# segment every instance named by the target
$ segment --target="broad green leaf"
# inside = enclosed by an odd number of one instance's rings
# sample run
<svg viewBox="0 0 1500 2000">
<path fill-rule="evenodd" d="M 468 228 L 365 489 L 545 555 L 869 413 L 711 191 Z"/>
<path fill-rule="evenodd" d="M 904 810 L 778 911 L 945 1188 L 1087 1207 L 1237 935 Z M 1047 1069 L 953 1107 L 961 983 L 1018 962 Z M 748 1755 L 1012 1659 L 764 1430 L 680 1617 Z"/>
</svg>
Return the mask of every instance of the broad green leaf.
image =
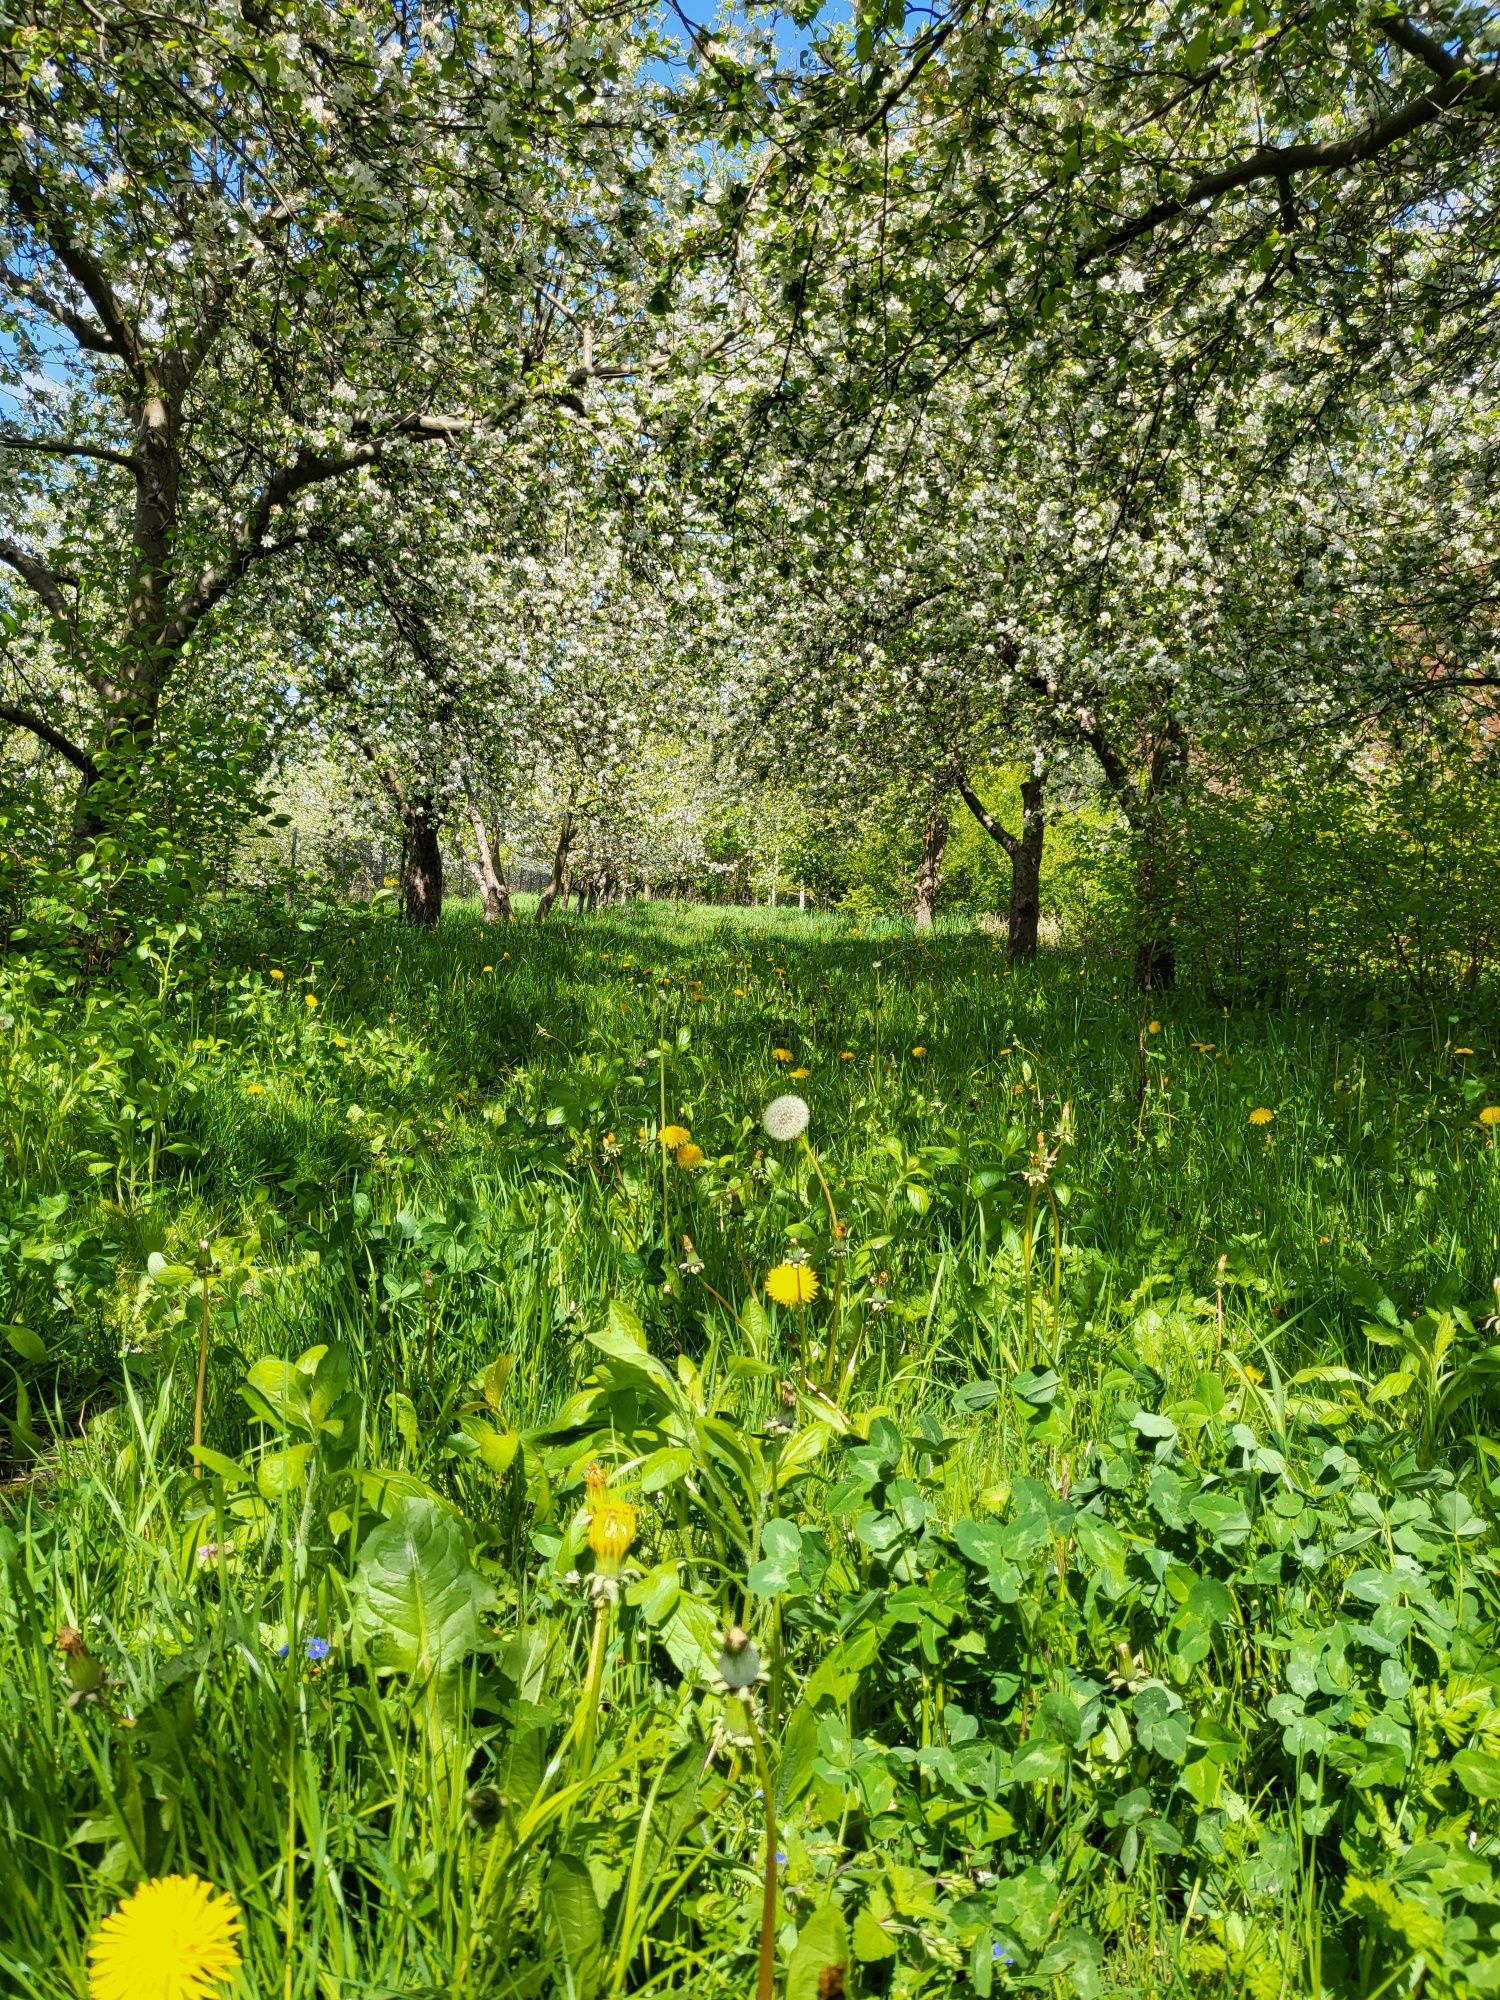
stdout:
<svg viewBox="0 0 1500 2000">
<path fill-rule="evenodd" d="M 300 1490 L 313 1450 L 312 1444 L 300 1443 L 265 1455 L 256 1462 L 255 1475 L 257 1487 L 266 1500 L 276 1502 Z"/>
<path fill-rule="evenodd" d="M 456 1666 L 483 1641 L 482 1615 L 496 1602 L 493 1588 L 470 1564 L 459 1520 L 432 1500 L 408 1497 L 398 1503 L 389 1520 L 374 1530 L 362 1546 L 353 1584 L 356 1627 L 380 1666 L 426 1677 L 440 1676 Z"/>
<path fill-rule="evenodd" d="M 852 1944 L 855 1957 L 863 1963 L 873 1963 L 895 1957 L 898 1949 L 896 1940 L 880 1921 L 867 1909 L 861 1909 L 855 1919 L 852 1935 Z"/>
<path fill-rule="evenodd" d="M 842 1912 L 835 1903 L 827 1903 L 814 1912 L 802 1927 L 788 1966 L 785 2000 L 820 2000 L 820 1994 L 829 1991 L 823 1976 L 835 1967 L 847 1968 L 850 1956 L 847 1926 Z"/>
</svg>

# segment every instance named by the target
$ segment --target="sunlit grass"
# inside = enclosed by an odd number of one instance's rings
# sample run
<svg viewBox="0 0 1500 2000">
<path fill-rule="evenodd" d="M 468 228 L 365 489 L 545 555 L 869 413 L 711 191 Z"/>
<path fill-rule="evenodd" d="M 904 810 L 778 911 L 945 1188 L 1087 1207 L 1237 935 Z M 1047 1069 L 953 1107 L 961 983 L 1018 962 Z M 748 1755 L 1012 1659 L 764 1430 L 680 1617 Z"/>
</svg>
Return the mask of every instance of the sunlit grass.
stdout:
<svg viewBox="0 0 1500 2000">
<path fill-rule="evenodd" d="M 730 1765 L 712 1797 L 672 1790 L 662 1773 L 703 1769 L 680 1648 L 631 1624 L 609 1664 L 593 1787 L 554 1802 L 522 1844 L 544 1873 L 495 1864 L 495 1810 L 509 1828 L 573 1718 L 589 1655 L 588 1605 L 569 1582 L 590 1420 L 541 1435 L 593 1371 L 610 1307 L 628 1312 L 672 1380 L 757 1438 L 787 1404 L 780 1384 L 806 1370 L 801 1412 L 943 1439 L 928 1498 L 942 1520 L 1005 1513 L 1028 1478 L 1066 1494 L 1130 1398 L 1173 1409 L 1217 1379 L 1235 1412 L 1310 1461 L 1337 1435 L 1423 1422 L 1419 1382 L 1364 1400 L 1395 1365 L 1363 1329 L 1449 1297 L 1482 1309 L 1500 1261 L 1500 1157 L 1477 1112 L 1500 1097 L 1493 1017 L 1408 1015 L 1392 999 L 1318 1011 L 1227 1013 L 1187 993 L 1136 998 L 1113 965 L 1061 954 L 1016 974 L 984 934 L 952 927 L 927 940 L 794 913 L 658 908 L 488 930 L 460 909 L 432 936 L 344 909 L 226 924 L 212 969 L 162 1009 L 120 998 L 24 1008 L 0 1040 L 8 1199 L 0 1317 L 25 1333 L 0 1381 L 10 1440 L 0 1532 L 0 1973 L 30 1996 L 78 1994 L 92 1924 L 141 1874 L 192 1868 L 234 1892 L 246 1915 L 247 1994 L 448 1994 L 479 1964 L 489 1992 L 750 1991 L 758 1943 L 756 1811 Z M 445 1696 L 463 1741 L 380 1684 L 352 1640 L 354 1559 L 364 1533 L 409 1489 L 453 1507 L 498 1598 L 494 1659 L 473 1658 Z M 1242 1991 L 1235 1955 L 1183 1960 L 1184 1904 L 1148 1863 L 1121 1878 L 1063 1868 L 1068 1914 L 1108 1943 L 1111 1992 Z M 773 1501 L 740 1523 L 662 1458 L 642 1539 L 720 1623 L 763 1614 L 744 1583 Z M 317 1445 L 319 1472 L 289 1477 L 243 1392 L 252 1363 L 323 1346 L 347 1354 L 353 1429 Z M 561 1974 L 555 1869 L 593 1858 L 608 1934 Z M 793 1929 L 835 1864 L 812 1792 L 784 1816 Z M 1302 1940 L 1295 1992 L 1333 1923 L 1308 1852 L 1277 1879 L 1278 1923 Z M 789 1086 L 806 1098 L 826 1196 L 806 1149 L 767 1141 L 760 1110 Z M 1222 1714 L 1262 1733 L 1274 1665 L 1236 1665 Z M 808 1632 L 777 1653 L 764 1627 L 780 1724 L 817 1656 Z M 79 1627 L 108 1682 L 72 1705 L 55 1631 Z M 798 1516 L 843 1545 L 832 1458 L 797 1494 Z M 901 1956 L 903 1993 L 958 1991 L 935 1936 Z M 1435 1447 L 1476 1496 L 1472 1437 L 1482 1402 L 1458 1405 Z M 203 1310 L 209 1314 L 205 1478 L 190 1469 L 194 1368 Z M 820 1274 L 812 1303 L 774 1308 L 765 1276 L 791 1256 Z M 632 1870 L 632 1840 L 660 1815 L 663 1896 Z M 1008 1383 L 1047 1368 L 1063 1383 L 1054 1415 L 1012 1399 Z M 656 1135 L 682 1127 L 704 1158 L 688 1167 Z M 851 1991 L 885 1991 L 891 1962 L 872 1959 Z M 306 1659 L 307 1634 L 335 1643 L 330 1663 Z M 1038 1855 L 1068 1820 L 1037 1819 Z"/>
</svg>

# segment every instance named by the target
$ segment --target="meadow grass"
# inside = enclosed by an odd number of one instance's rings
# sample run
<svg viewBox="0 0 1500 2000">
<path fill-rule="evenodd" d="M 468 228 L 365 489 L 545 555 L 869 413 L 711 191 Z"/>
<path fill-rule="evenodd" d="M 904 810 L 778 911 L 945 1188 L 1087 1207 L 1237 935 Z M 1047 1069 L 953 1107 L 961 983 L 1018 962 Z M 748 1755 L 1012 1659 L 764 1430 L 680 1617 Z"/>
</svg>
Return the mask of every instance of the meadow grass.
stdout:
<svg viewBox="0 0 1500 2000">
<path fill-rule="evenodd" d="M 3 1035 L 2 1414 L 9 1432 L 0 1543 L 0 1977 L 26 1996 L 81 1995 L 89 1933 L 134 1880 L 192 1868 L 235 1894 L 246 1917 L 244 1995 L 748 1993 L 757 1983 L 766 1818 L 719 1634 L 742 1622 L 767 1674 L 753 1699 L 778 1792 L 775 1959 L 786 1993 L 1255 1993 L 1454 1991 L 1493 1950 L 1491 1783 L 1494 1643 L 1491 1285 L 1500 1266 L 1497 1024 L 1476 1002 L 1447 1018 L 1376 993 L 1232 1014 L 1189 992 L 1138 999 L 1112 962 L 1061 952 L 1013 973 L 983 932 L 661 906 L 489 929 L 461 906 L 432 934 L 338 905 L 265 906 L 218 919 L 206 964 L 51 1000 L 17 978 Z M 590 1554 L 585 1466 L 598 1458 L 639 1516 L 622 1576 Z M 806 1097 L 811 1146 L 767 1139 L 759 1113 L 779 1091 Z M 774 1308 L 764 1278 L 790 1255 L 819 1273 L 809 1309 Z M 677 1124 L 704 1155 L 687 1167 L 656 1136 Z M 201 1463 L 192 1456 L 199 1354 L 205 1357 Z"/>
</svg>

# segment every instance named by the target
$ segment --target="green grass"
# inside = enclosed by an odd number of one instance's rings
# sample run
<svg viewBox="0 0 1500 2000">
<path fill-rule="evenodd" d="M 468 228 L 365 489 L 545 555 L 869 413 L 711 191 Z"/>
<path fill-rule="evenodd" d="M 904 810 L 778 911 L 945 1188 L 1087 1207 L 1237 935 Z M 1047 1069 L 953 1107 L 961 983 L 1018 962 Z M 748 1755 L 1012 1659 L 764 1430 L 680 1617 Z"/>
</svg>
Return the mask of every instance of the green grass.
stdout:
<svg viewBox="0 0 1500 2000">
<path fill-rule="evenodd" d="M 1496 1728 L 1492 1281 L 1500 1267 L 1500 1154 L 1477 1113 L 1500 1098 L 1493 1012 L 1434 1019 L 1386 1001 L 1229 1015 L 1185 992 L 1140 1005 L 1113 964 L 1060 953 L 1012 975 L 992 939 L 956 926 L 926 939 L 827 917 L 660 907 L 488 931 L 460 908 L 431 936 L 355 910 L 316 906 L 226 914 L 201 966 L 50 1001 L 17 970 L 3 999 L 0 1419 L 0 1982 L 41 2000 L 82 1993 L 88 1936 L 138 1878 L 193 1869 L 233 1893 L 245 1914 L 244 1996 L 750 1994 L 757 1987 L 764 1815 L 741 1707 L 713 1682 L 723 1628 L 744 1624 L 767 1673 L 753 1700 L 777 1791 L 777 1975 L 786 1993 L 901 1993 L 1481 1993 L 1496 1960 Z M 619 1592 L 593 1587 L 584 1470 L 598 1459 L 639 1513 Z M 766 1139 L 758 1115 L 784 1089 L 807 1097 L 813 1153 Z M 764 1277 L 804 1254 L 822 1287 L 805 1315 L 771 1308 Z M 205 1471 L 193 1476 L 194 1385 L 206 1312 Z M 662 1123 L 689 1127 L 704 1162 L 679 1168 L 654 1138 Z M 70 1678 L 59 1626 L 86 1644 Z"/>
</svg>

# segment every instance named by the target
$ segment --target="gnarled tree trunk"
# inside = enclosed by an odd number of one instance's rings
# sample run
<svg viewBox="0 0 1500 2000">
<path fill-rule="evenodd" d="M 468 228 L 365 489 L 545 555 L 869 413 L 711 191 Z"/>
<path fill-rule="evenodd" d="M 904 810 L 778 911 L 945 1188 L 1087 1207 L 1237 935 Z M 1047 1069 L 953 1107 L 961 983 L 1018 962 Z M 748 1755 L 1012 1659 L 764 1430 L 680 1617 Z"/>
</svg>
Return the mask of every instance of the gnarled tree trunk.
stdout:
<svg viewBox="0 0 1500 2000">
<path fill-rule="evenodd" d="M 935 806 L 929 815 L 924 826 L 921 858 L 916 876 L 914 912 L 915 927 L 923 932 L 933 927 L 942 874 L 942 863 L 950 828 L 949 817 L 940 806 Z"/>
<path fill-rule="evenodd" d="M 1022 818 L 1020 835 L 1014 834 L 988 812 L 961 770 L 955 773 L 955 785 L 981 827 L 1005 852 L 1011 865 L 1007 947 L 1008 961 L 1013 964 L 1036 959 L 1039 946 L 1040 876 L 1045 836 L 1045 775 L 1036 772 L 1022 781 Z"/>
<path fill-rule="evenodd" d="M 495 857 L 484 818 L 477 805 L 471 805 L 468 813 L 475 838 L 485 922 L 512 921 L 514 915 L 507 883 L 503 872 Z"/>
<path fill-rule="evenodd" d="M 444 889 L 444 873 L 435 803 L 430 793 L 417 794 L 402 810 L 406 837 L 402 881 L 403 915 L 405 922 L 426 926 L 435 925 L 441 917 Z"/>
<path fill-rule="evenodd" d="M 574 825 L 571 801 L 562 817 L 549 881 L 538 902 L 536 916 L 537 923 L 544 922 L 560 894 L 565 900 L 568 892 L 570 852 L 574 835 Z"/>
<path fill-rule="evenodd" d="M 1022 782 L 1022 832 L 1010 853 L 1011 885 L 1008 912 L 1008 956 L 1011 963 L 1034 960 L 1039 952 L 1040 878 L 1045 832 L 1044 779 L 1034 776 Z"/>
</svg>

